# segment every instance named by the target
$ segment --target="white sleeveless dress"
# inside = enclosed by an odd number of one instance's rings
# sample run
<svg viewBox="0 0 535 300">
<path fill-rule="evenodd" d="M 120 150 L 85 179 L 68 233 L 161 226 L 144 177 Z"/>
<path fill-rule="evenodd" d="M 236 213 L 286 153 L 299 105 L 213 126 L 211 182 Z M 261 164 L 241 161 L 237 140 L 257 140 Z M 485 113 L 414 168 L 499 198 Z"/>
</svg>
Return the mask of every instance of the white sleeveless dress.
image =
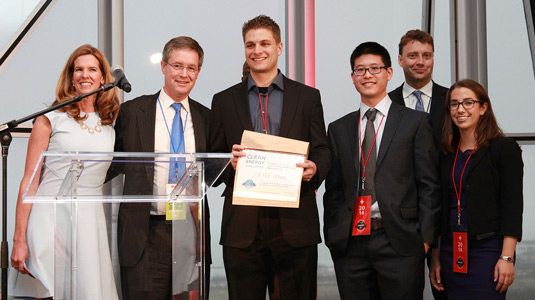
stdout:
<svg viewBox="0 0 535 300">
<path fill-rule="evenodd" d="M 64 282 L 55 285 L 63 290 L 54 291 L 54 281 L 55 259 L 61 261 L 70 258 L 70 249 L 61 246 L 55 252 L 54 204 L 33 204 L 29 217 L 26 235 L 29 253 L 26 265 L 35 278 L 21 274 L 11 267 L 8 282 L 10 295 L 42 298 L 55 296 L 56 299 L 63 299 L 66 293 L 69 294 L 69 275 L 64 274 L 64 267 L 55 271 L 63 278 Z M 80 203 L 77 208 L 78 231 L 76 232 L 78 241 L 76 281 L 76 294 L 78 299 L 118 299 L 108 242 L 108 232 L 102 203 Z M 98 152 L 113 152 L 115 133 L 112 126 L 101 126 L 101 132 L 90 133 L 82 129 L 78 123 L 66 113 L 53 111 L 45 115 L 50 121 L 52 129 L 48 151 L 64 152 L 69 151 Z M 37 195 L 54 195 L 61 185 L 70 166 L 66 161 L 50 156 L 44 164 Z M 102 189 L 109 163 L 85 162 L 83 171 L 78 181 L 78 195 L 102 195 Z M 90 113 L 84 123 L 92 129 L 98 122 L 98 113 Z M 57 237 L 67 239 L 68 231 L 58 224 L 56 231 Z M 56 215 L 65 215 L 70 204 L 56 206 Z"/>
</svg>

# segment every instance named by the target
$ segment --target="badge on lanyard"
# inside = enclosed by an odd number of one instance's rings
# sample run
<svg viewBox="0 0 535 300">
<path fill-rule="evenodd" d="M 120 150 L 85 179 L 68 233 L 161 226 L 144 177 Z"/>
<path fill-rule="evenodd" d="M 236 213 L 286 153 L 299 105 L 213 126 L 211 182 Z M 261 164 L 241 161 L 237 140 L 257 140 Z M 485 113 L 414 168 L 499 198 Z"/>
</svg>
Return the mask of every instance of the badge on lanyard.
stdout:
<svg viewBox="0 0 535 300">
<path fill-rule="evenodd" d="M 453 234 L 453 272 L 467 274 L 468 266 L 468 241 L 467 236 L 468 230 L 467 225 L 461 223 L 461 193 L 463 177 L 468 162 L 477 148 L 477 143 L 470 154 L 463 167 L 459 181 L 459 186 L 458 190 L 455 180 L 455 167 L 460 146 L 461 140 L 459 141 L 452 169 L 452 178 L 457 200 L 457 224 L 452 224 Z"/>
<path fill-rule="evenodd" d="M 353 212 L 352 236 L 370 235 L 371 231 L 371 209 L 372 199 L 370 194 L 365 196 L 359 196 L 355 198 L 355 202 Z M 373 142 L 370 150 L 365 159 L 362 147 L 360 128 L 359 131 L 359 144 L 363 168 L 362 173 L 362 190 L 364 190 L 364 186 L 366 175 L 366 166 L 373 149 L 379 130 L 383 122 L 385 116 L 383 115 L 378 128 L 375 134 Z M 360 121 L 360 114 L 359 116 L 359 123 Z"/>
<path fill-rule="evenodd" d="M 355 198 L 355 203 L 353 213 L 353 219 L 352 236 L 370 235 L 371 229 L 371 196 L 360 196 Z"/>
<path fill-rule="evenodd" d="M 468 250 L 467 227 L 463 224 L 455 224 L 453 227 L 453 272 L 458 273 L 462 273 L 467 274 L 468 266 Z"/>
<path fill-rule="evenodd" d="M 168 201 L 167 203 L 166 201 L 166 219 L 167 221 L 178 220 L 186 220 L 186 210 L 187 206 L 185 202 L 172 202 Z M 167 187 L 167 194 L 169 195 L 172 191 L 175 186 L 175 184 L 167 184 L 166 189 Z"/>
</svg>

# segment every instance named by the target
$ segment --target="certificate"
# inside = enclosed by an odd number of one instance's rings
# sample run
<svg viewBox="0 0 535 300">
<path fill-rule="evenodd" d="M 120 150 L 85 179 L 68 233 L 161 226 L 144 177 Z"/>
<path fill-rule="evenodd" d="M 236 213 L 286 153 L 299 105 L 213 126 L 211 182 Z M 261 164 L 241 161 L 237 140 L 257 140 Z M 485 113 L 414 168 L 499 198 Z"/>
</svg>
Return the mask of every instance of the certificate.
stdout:
<svg viewBox="0 0 535 300">
<path fill-rule="evenodd" d="M 246 148 L 243 152 L 247 155 L 238 159 L 234 186 L 233 205 L 245 205 L 279 207 L 298 208 L 300 196 L 303 168 L 297 167 L 295 163 L 304 163 L 308 150 L 308 143 L 259 133 L 245 131 L 242 140 L 242 145 Z"/>
</svg>

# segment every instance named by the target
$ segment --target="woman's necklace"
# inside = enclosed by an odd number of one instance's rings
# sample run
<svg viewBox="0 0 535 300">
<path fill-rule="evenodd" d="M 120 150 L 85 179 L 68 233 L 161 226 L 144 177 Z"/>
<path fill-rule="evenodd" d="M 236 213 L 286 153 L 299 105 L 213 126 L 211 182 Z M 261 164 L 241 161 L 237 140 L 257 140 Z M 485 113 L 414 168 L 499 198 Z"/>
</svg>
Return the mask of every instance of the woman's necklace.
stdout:
<svg viewBox="0 0 535 300">
<path fill-rule="evenodd" d="M 80 124 L 80 128 L 83 130 L 88 130 L 89 134 L 94 134 L 94 132 L 96 132 L 100 133 L 101 131 L 101 125 L 102 125 L 100 116 L 98 118 L 97 125 L 93 127 L 88 127 L 82 120 L 78 120 L 76 121 Z"/>
</svg>

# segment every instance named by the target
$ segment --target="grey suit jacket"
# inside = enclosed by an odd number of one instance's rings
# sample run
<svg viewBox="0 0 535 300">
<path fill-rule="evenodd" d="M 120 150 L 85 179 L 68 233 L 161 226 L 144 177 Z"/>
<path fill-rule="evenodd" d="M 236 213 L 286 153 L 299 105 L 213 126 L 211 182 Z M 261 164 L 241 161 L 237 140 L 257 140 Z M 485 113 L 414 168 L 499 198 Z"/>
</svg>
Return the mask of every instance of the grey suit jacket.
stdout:
<svg viewBox="0 0 535 300">
<path fill-rule="evenodd" d="M 116 135 L 115 152 L 154 152 L 154 140 L 156 108 L 156 103 L 159 93 L 152 95 L 141 96 L 122 104 L 115 126 Z M 119 210 L 118 229 L 118 247 L 121 266 L 134 266 L 139 260 L 147 243 L 151 203 L 122 203 Z M 112 164 L 108 173 L 108 179 L 112 178 L 121 172 L 125 172 L 124 195 L 144 195 L 153 194 L 154 164 Z M 207 152 L 207 144 L 209 124 L 209 109 L 190 98 L 189 101 L 195 137 L 196 152 Z"/>
<path fill-rule="evenodd" d="M 413 255 L 424 252 L 423 242 L 436 243 L 437 235 L 437 216 L 440 206 L 440 196 L 438 174 L 438 154 L 432 136 L 431 124 L 427 115 L 392 103 L 387 118 L 377 158 L 375 178 L 376 195 L 388 239 L 395 251 L 404 256 Z M 359 178 L 361 173 L 359 159 L 358 135 L 359 127 L 359 110 L 330 123 L 328 130 L 328 141 L 333 158 L 332 167 L 326 179 L 326 191 L 324 195 L 324 231 L 326 242 L 334 259 L 344 255 L 351 233 L 353 208 L 355 199 L 359 192 Z"/>
</svg>

